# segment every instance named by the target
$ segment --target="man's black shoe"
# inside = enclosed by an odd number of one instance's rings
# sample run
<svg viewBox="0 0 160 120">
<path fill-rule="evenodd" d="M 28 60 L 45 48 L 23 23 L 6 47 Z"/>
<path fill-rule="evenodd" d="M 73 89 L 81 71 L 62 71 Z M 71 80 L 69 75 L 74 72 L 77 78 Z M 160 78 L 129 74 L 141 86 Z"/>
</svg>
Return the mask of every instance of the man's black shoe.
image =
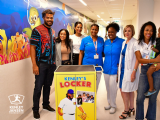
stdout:
<svg viewBox="0 0 160 120">
<path fill-rule="evenodd" d="M 33 115 L 35 119 L 39 119 L 40 117 L 39 111 L 33 111 Z"/>
<path fill-rule="evenodd" d="M 43 106 L 43 109 L 47 110 L 51 112 L 55 112 L 55 108 L 54 110 L 51 106 L 50 108 L 50 105 L 46 106 Z"/>
</svg>

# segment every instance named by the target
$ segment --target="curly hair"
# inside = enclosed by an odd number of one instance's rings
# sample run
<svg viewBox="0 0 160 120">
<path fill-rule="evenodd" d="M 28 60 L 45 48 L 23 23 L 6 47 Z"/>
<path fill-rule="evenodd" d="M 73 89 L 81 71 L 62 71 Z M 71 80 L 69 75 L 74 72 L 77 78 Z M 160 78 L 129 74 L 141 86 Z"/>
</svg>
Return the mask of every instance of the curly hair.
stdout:
<svg viewBox="0 0 160 120">
<path fill-rule="evenodd" d="M 144 39 L 144 31 L 146 26 L 151 25 L 153 30 L 153 34 L 150 39 L 153 45 L 154 41 L 155 43 L 156 37 L 156 32 L 157 32 L 155 24 L 153 22 L 149 21 L 149 22 L 143 24 L 140 30 L 138 41 L 139 41 L 139 44 L 141 44 Z"/>
<path fill-rule="evenodd" d="M 55 12 L 51 11 L 53 10 L 48 9 L 42 12 L 42 17 L 43 19 L 46 15 L 47 14 L 53 14 L 54 17 Z"/>
<path fill-rule="evenodd" d="M 114 28 L 118 33 L 120 29 L 120 28 L 118 24 L 114 22 L 110 23 L 106 28 L 107 32 L 110 27 Z"/>
<path fill-rule="evenodd" d="M 68 51 L 68 47 L 71 51 L 71 45 L 70 47 L 71 39 L 69 39 L 69 33 L 67 29 L 62 29 L 61 29 L 58 34 L 58 36 L 56 40 L 57 43 L 60 43 L 61 42 L 60 35 L 61 31 L 65 30 L 64 31 L 66 32 L 66 37 L 65 44 Z"/>
</svg>

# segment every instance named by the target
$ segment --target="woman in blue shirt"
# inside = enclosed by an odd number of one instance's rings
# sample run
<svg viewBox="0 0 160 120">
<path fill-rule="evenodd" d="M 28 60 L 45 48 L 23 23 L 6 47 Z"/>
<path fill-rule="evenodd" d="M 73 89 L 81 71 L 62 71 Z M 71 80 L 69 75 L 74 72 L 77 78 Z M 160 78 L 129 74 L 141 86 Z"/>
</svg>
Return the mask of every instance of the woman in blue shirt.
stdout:
<svg viewBox="0 0 160 120">
<path fill-rule="evenodd" d="M 97 36 L 99 30 L 99 26 L 96 24 L 92 24 L 91 27 L 91 35 L 84 38 L 82 40 L 80 48 L 79 61 L 79 65 L 88 65 L 103 66 L 103 62 L 102 57 L 104 42 L 103 38 Z M 98 86 L 100 81 L 101 75 L 101 73 L 97 73 L 97 89 L 98 91 Z"/>
<path fill-rule="evenodd" d="M 117 86 L 117 77 L 118 67 L 120 55 L 121 50 L 124 39 L 122 39 L 116 36 L 116 33 L 119 32 L 120 27 L 119 26 L 117 23 L 110 23 L 106 28 L 106 29 L 108 32 L 109 39 L 105 41 L 104 46 L 104 50 L 105 58 L 103 66 L 104 72 L 104 77 L 106 85 L 107 92 L 107 96 L 108 104 L 109 104 L 106 108 L 105 106 L 105 110 L 109 110 L 110 108 L 110 114 L 112 114 L 116 112 L 116 104 Z"/>
</svg>

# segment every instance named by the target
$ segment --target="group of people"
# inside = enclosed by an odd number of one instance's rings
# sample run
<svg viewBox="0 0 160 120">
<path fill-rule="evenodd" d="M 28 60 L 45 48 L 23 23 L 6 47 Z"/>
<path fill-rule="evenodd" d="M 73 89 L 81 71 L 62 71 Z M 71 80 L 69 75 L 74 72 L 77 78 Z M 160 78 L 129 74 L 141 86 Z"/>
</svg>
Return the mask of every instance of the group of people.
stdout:
<svg viewBox="0 0 160 120">
<path fill-rule="evenodd" d="M 89 93 L 86 94 L 84 91 L 83 95 L 79 94 L 77 98 L 82 98 L 82 102 L 94 103 L 94 99 L 93 95 L 89 95 Z"/>
<path fill-rule="evenodd" d="M 147 112 L 146 116 L 147 120 L 156 120 L 156 103 L 157 97 L 160 87 L 160 81 L 159 83 L 160 75 L 160 54 L 160 29 L 158 30 L 159 34 L 158 38 L 156 40 L 156 32 L 157 32 L 155 24 L 151 22 L 144 23 L 141 27 L 138 40 L 133 37 L 135 33 L 134 26 L 132 25 L 128 25 L 124 28 L 123 33 L 126 40 L 125 40 L 116 36 L 120 29 L 119 25 L 116 23 L 110 23 L 106 28 L 108 35 L 109 39 L 105 41 L 100 37 L 98 35 L 99 27 L 96 23 L 91 25 L 91 35 L 87 36 L 82 35 L 83 24 L 80 22 L 75 23 L 75 35 L 69 35 L 69 32 L 65 29 L 61 29 L 58 34 L 57 38 L 54 36 L 52 28 L 54 12 L 50 10 L 45 10 L 42 14 L 45 23 L 33 29 L 32 34 L 30 41 L 31 47 L 31 56 L 33 67 L 33 72 L 35 75 L 35 85 L 33 99 L 33 114 L 35 118 L 40 118 L 39 111 L 39 102 L 42 86 L 43 88 L 43 108 L 51 111 L 55 111 L 49 104 L 50 85 L 52 85 L 54 70 L 60 65 L 87 65 L 102 66 L 104 70 L 104 78 L 106 86 L 107 94 L 108 106 L 105 107 L 105 110 L 110 110 L 111 115 L 116 112 L 116 99 L 118 87 L 120 88 L 121 94 L 124 104 L 124 111 L 118 118 L 123 119 L 135 113 L 134 104 L 134 91 L 138 90 L 137 91 L 136 112 L 136 120 L 144 120 L 144 100 L 146 96 L 149 96 L 149 103 Z M 97 74 L 97 91 L 100 82 L 101 74 Z M 155 57 L 150 58 L 150 53 L 155 54 Z M 139 72 L 139 65 L 141 65 L 141 69 Z M 104 62 L 102 61 L 104 56 Z M 99 70 L 97 67 L 97 71 Z"/>
</svg>

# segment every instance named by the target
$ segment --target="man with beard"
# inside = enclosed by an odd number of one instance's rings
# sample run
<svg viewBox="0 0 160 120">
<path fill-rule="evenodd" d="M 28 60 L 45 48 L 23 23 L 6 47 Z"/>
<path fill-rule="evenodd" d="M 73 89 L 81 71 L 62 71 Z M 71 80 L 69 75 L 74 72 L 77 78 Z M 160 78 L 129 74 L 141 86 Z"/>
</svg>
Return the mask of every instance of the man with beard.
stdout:
<svg viewBox="0 0 160 120">
<path fill-rule="evenodd" d="M 75 115 L 76 105 L 80 111 L 85 114 L 84 110 L 83 109 L 79 104 L 78 106 L 76 102 L 78 101 L 74 98 L 73 99 L 74 95 L 74 91 L 71 89 L 69 89 L 66 95 L 66 99 L 65 97 L 64 99 L 60 101 L 60 103 L 58 107 L 58 114 L 61 116 L 63 116 L 63 119 L 66 120 L 75 120 Z M 61 110 L 62 108 L 63 112 L 62 114 Z"/>
<path fill-rule="evenodd" d="M 33 68 L 33 74 L 35 74 L 35 85 L 33 97 L 33 106 L 32 111 L 33 109 L 33 115 L 35 119 L 39 119 L 40 118 L 39 109 L 39 102 L 41 94 L 42 86 L 43 88 L 43 109 L 53 112 L 55 111 L 49 104 L 50 87 L 52 84 L 54 72 L 56 68 L 55 61 L 55 42 L 54 31 L 51 27 L 53 23 L 53 17 L 55 13 L 48 9 L 48 10 L 43 11 L 42 16 L 44 20 L 44 24 L 41 25 L 33 29 L 30 41 L 30 49 L 31 57 Z"/>
<path fill-rule="evenodd" d="M 91 97 L 88 92 L 87 97 L 87 98 L 85 102 L 88 102 L 90 99 Z"/>
</svg>

